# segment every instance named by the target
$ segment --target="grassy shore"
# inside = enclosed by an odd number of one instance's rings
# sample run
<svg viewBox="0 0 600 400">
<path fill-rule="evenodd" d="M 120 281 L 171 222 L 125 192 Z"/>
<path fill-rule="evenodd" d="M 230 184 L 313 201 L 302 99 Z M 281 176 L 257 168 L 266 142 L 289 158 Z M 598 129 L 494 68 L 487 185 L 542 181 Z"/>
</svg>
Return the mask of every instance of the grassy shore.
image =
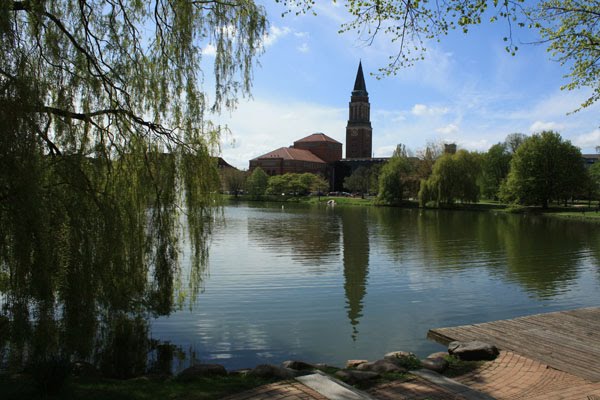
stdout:
<svg viewBox="0 0 600 400">
<path fill-rule="evenodd" d="M 231 376 L 196 379 L 190 382 L 182 382 L 175 379 L 152 379 L 145 377 L 126 380 L 69 378 L 60 393 L 53 395 L 44 394 L 31 378 L 25 375 L 14 376 L 0 375 L 0 396 L 3 400 L 32 399 L 59 399 L 69 400 L 73 399 L 100 400 L 163 400 L 167 399 L 190 400 L 211 400 L 221 399 L 226 396 L 244 391 L 272 382 L 268 380 L 241 376 Z"/>
<path fill-rule="evenodd" d="M 582 203 L 566 206 L 556 204 L 552 205 L 546 210 L 541 207 L 512 205 L 489 200 L 482 200 L 477 203 L 467 204 L 459 204 L 446 205 L 439 208 L 428 208 L 435 209 L 470 211 L 501 212 L 507 213 L 540 215 L 557 218 L 600 223 L 600 209 L 597 203 L 591 207 L 586 203 Z M 266 196 L 258 201 L 269 202 L 281 202 L 320 205 L 326 205 L 328 201 L 333 200 L 336 206 L 379 206 L 409 208 L 416 208 L 420 206 L 417 201 L 408 200 L 398 205 L 384 205 L 377 202 L 376 198 L 372 197 L 366 198 L 355 197 L 327 196 Z M 229 195 L 224 195 L 222 199 L 226 202 L 249 201 L 257 201 L 246 196 L 240 196 L 236 197 Z"/>
</svg>

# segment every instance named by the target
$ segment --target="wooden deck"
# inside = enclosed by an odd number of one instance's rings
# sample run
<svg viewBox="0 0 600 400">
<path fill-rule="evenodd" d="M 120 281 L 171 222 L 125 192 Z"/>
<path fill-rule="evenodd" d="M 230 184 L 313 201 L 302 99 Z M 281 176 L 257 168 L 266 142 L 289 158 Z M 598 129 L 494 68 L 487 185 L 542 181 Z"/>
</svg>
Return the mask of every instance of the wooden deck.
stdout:
<svg viewBox="0 0 600 400">
<path fill-rule="evenodd" d="M 495 345 L 502 350 L 509 350 L 557 369 L 580 377 L 593 382 L 600 382 L 600 307 L 594 307 L 567 311 L 533 315 L 509 320 L 504 320 L 478 324 L 444 328 L 432 329 L 428 332 L 428 338 L 445 345 L 454 340 L 464 341 L 479 340 Z"/>
</svg>

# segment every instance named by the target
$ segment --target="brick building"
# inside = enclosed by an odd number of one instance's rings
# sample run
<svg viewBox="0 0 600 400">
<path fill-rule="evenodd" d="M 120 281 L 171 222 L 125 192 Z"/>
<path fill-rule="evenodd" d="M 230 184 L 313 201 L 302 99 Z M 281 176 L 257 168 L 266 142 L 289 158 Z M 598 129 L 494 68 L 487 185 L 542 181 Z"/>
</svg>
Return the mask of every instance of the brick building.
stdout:
<svg viewBox="0 0 600 400">
<path fill-rule="evenodd" d="M 372 129 L 370 119 L 370 105 L 361 63 L 359 63 L 358 69 L 349 105 L 349 116 L 346 129 L 346 159 L 342 159 L 343 152 L 341 143 L 322 133 L 316 133 L 295 141 L 293 146 L 279 148 L 249 161 L 249 171 L 260 166 L 268 175 L 276 175 L 288 173 L 302 173 L 307 172 L 321 175 L 329 180 L 331 188 L 340 189 L 343 183 L 343 179 L 359 166 L 383 162 L 388 159 L 372 159 Z"/>
<path fill-rule="evenodd" d="M 342 144 L 322 133 L 316 133 L 294 142 L 294 146 L 284 147 L 277 149 L 251 160 L 249 167 L 250 171 L 257 167 L 261 168 L 269 175 L 278 175 L 288 173 L 303 173 L 307 172 L 312 173 L 319 174 L 325 177 L 329 177 L 332 163 L 341 159 L 342 153 Z"/>
</svg>

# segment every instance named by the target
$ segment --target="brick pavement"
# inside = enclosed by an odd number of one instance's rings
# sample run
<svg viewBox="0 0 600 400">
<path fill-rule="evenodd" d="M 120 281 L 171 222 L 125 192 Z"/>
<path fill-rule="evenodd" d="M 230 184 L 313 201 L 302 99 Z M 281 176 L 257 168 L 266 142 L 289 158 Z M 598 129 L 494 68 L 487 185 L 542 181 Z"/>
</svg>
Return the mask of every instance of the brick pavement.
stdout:
<svg viewBox="0 0 600 400">
<path fill-rule="evenodd" d="M 405 400 L 418 400 L 422 399 L 435 400 L 461 400 L 465 398 L 460 395 L 445 389 L 420 377 L 415 377 L 406 381 L 398 382 L 399 381 L 378 385 L 368 391 L 368 394 L 380 400 L 394 400 L 398 399 Z"/>
<path fill-rule="evenodd" d="M 488 362 L 473 372 L 453 378 L 457 381 L 477 390 L 490 395 L 498 399 L 508 399 L 512 400 L 523 399 L 565 400 L 570 399 L 577 400 L 591 398 L 595 396 L 600 396 L 600 383 L 594 383 L 573 375 L 554 369 L 544 364 L 524 357 L 509 351 L 502 351 L 496 360 Z"/>
<path fill-rule="evenodd" d="M 282 381 L 266 385 L 244 392 L 232 396 L 226 397 L 226 400 L 309 400 L 328 400 L 328 399 L 310 388 L 296 381 Z"/>
<path fill-rule="evenodd" d="M 499 400 L 577 400 L 600 399 L 600 382 L 595 383 L 552 368 L 538 362 L 508 351 L 501 351 L 497 359 L 486 363 L 477 369 L 467 374 L 452 379 Z M 460 394 L 415 376 L 405 381 L 398 381 L 381 384 L 370 389 L 367 393 L 379 400 L 438 400 L 465 399 Z M 285 381 L 268 385 L 229 397 L 226 400 L 328 400 L 325 397 L 296 381 Z"/>
</svg>

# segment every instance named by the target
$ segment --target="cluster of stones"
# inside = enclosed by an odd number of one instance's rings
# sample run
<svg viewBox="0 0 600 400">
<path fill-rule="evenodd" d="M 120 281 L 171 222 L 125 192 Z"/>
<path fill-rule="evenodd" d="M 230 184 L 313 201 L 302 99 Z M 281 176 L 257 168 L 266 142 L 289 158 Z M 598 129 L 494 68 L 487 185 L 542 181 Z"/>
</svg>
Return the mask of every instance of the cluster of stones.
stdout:
<svg viewBox="0 0 600 400">
<path fill-rule="evenodd" d="M 380 378 L 382 374 L 393 373 L 401 374 L 413 369 L 425 368 L 440 373 L 444 372 L 450 366 L 446 356 L 450 355 L 465 361 L 494 360 L 499 353 L 496 347 L 482 342 L 475 341 L 471 342 L 451 342 L 448 347 L 448 352 L 438 352 L 430 355 L 424 359 L 420 360 L 412 352 L 396 351 L 388 353 L 381 359 L 375 361 L 361 360 L 348 360 L 345 368 L 337 371 L 335 376 L 351 384 L 364 382 Z M 324 364 L 312 364 L 301 361 L 286 361 L 280 366 L 268 364 L 259 365 L 252 369 L 238 370 L 229 372 L 220 364 L 196 364 L 184 370 L 178 375 L 178 379 L 185 381 L 194 379 L 198 377 L 234 375 L 244 375 L 266 379 L 291 379 L 297 376 L 307 374 L 316 369 L 323 369 L 329 367 Z"/>
</svg>

